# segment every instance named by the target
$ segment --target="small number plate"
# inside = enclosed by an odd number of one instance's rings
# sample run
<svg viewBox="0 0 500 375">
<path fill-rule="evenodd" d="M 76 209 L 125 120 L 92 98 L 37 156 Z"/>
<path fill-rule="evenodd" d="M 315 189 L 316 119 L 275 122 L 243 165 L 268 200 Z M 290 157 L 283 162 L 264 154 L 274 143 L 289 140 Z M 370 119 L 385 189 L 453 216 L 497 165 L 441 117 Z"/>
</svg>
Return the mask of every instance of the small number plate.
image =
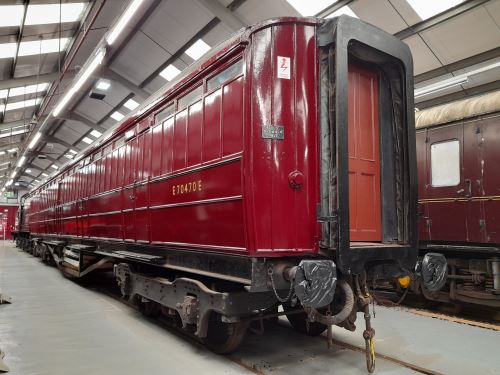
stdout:
<svg viewBox="0 0 500 375">
<path fill-rule="evenodd" d="M 285 140 L 284 139 L 284 128 L 283 126 L 275 125 L 263 125 L 262 128 L 262 138 L 267 139 Z"/>
</svg>

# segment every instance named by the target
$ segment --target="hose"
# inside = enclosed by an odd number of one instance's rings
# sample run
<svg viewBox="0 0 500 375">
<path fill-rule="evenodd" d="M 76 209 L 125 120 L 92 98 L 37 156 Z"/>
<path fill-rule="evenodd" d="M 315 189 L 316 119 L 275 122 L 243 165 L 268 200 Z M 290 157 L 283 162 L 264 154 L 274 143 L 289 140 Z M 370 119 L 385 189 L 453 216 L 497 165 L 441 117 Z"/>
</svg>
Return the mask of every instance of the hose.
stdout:
<svg viewBox="0 0 500 375">
<path fill-rule="evenodd" d="M 336 325 L 346 320 L 351 313 L 353 309 L 354 305 L 354 294 L 352 289 L 350 285 L 344 280 L 339 280 L 338 285 L 345 295 L 345 303 L 341 311 L 334 315 L 324 315 L 317 311 L 318 310 L 313 309 L 310 316 L 313 320 L 326 325 Z"/>
</svg>

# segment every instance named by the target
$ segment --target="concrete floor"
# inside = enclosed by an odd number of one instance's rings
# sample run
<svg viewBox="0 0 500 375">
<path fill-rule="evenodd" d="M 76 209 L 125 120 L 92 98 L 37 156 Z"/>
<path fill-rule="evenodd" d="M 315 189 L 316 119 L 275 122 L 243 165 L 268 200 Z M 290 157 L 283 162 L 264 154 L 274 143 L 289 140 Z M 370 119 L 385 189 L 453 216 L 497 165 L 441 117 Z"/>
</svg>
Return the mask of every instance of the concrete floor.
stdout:
<svg viewBox="0 0 500 375">
<path fill-rule="evenodd" d="M 40 260 L 18 250 L 10 243 L 0 244 L 0 291 L 12 296 L 12 305 L 0 305 L 0 347 L 6 354 L 5 361 L 12 375 L 49 375 L 180 374 L 241 374 L 254 373 L 291 374 L 365 374 L 364 353 L 338 346 L 328 350 L 323 339 L 305 337 L 292 331 L 284 320 L 266 332 L 264 336 L 249 334 L 240 350 L 228 357 L 215 355 L 201 346 L 146 319 L 133 309 L 113 298 L 65 279 L 55 268 L 45 266 Z M 500 374 L 500 361 L 498 353 L 500 342 L 500 332 L 415 315 L 404 311 L 379 307 L 373 323 L 377 331 L 376 352 L 443 374 Z M 419 373 L 391 361 L 378 358 L 376 374 L 415 374 Z M 361 332 L 352 333 L 337 328 L 334 332 L 335 339 L 356 346 L 363 346 Z"/>
</svg>

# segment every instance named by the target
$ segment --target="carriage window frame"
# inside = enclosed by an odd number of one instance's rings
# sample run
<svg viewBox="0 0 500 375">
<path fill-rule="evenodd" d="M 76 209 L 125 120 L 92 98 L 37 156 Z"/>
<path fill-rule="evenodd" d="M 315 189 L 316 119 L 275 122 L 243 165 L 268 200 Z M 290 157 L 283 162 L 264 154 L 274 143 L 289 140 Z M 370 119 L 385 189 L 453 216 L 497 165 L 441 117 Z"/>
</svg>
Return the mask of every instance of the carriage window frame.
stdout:
<svg viewBox="0 0 500 375">
<path fill-rule="evenodd" d="M 436 142 L 430 145 L 430 180 L 432 188 L 449 187 L 459 186 L 461 180 L 460 141 L 457 139 L 451 139 L 449 140 Z"/>
<path fill-rule="evenodd" d="M 175 102 L 172 101 L 163 108 L 158 112 L 155 115 L 155 124 L 159 124 L 164 122 L 176 112 L 175 107 Z"/>
<path fill-rule="evenodd" d="M 175 112 L 179 112 L 188 107 L 193 103 L 198 102 L 196 101 L 201 100 L 204 95 L 204 89 L 203 84 L 200 83 L 199 85 L 190 90 L 185 94 L 180 97 L 177 101 L 177 111 Z"/>
<path fill-rule="evenodd" d="M 207 94 L 221 87 L 225 84 L 244 74 L 244 65 L 243 60 L 240 55 L 236 60 L 232 61 L 221 70 L 206 80 Z"/>
</svg>

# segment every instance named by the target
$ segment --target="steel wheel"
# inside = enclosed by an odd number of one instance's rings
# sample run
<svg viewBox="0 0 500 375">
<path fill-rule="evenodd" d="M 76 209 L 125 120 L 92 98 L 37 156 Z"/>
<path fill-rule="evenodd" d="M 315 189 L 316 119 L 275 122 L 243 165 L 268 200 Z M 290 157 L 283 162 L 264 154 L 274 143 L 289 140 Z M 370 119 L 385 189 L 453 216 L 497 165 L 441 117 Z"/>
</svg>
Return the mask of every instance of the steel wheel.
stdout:
<svg viewBox="0 0 500 375">
<path fill-rule="evenodd" d="M 155 317 L 159 315 L 161 311 L 161 306 L 157 303 L 153 301 L 144 302 L 141 296 L 137 295 L 136 297 L 136 301 L 139 311 L 146 316 L 151 317 Z"/>
<path fill-rule="evenodd" d="M 246 325 L 244 322 L 226 323 L 221 320 L 221 315 L 212 312 L 209 323 L 208 328 L 207 336 L 204 341 L 206 346 L 215 353 L 222 354 L 226 354 L 232 352 L 238 348 L 244 337 L 246 330 Z"/>
<path fill-rule="evenodd" d="M 294 329 L 303 334 L 311 336 L 317 336 L 323 333 L 327 328 L 327 326 L 321 323 L 315 322 L 310 322 L 307 325 L 307 315 L 304 311 L 303 313 L 285 314 L 288 320 Z M 291 307 L 288 303 L 283 304 L 283 308 L 285 312 L 295 310 L 296 308 Z"/>
</svg>

